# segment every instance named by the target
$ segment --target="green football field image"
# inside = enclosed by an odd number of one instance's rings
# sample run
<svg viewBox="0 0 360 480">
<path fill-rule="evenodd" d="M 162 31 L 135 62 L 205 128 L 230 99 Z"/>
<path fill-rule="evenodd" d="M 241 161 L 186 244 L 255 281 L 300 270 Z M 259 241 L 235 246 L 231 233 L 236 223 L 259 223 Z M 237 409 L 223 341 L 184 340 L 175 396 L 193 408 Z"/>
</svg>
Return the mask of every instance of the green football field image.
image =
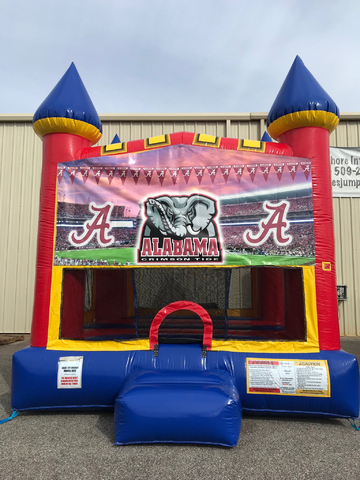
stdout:
<svg viewBox="0 0 360 480">
<path fill-rule="evenodd" d="M 54 253 L 59 257 L 74 259 L 78 259 L 99 260 L 108 261 L 110 265 L 115 261 L 117 263 L 135 265 L 136 257 L 136 248 L 125 247 L 121 248 L 115 248 L 79 250 L 58 251 Z M 254 265 L 309 265 L 314 264 L 315 258 L 311 257 L 289 256 L 242 255 L 235 253 L 225 253 L 225 260 L 224 265 Z M 210 266 L 215 264 L 208 262 L 200 262 L 196 265 Z M 178 261 L 171 264 L 186 265 L 189 263 Z M 166 265 L 166 262 L 154 262 L 153 265 Z M 145 264 L 150 265 L 150 262 Z"/>
</svg>

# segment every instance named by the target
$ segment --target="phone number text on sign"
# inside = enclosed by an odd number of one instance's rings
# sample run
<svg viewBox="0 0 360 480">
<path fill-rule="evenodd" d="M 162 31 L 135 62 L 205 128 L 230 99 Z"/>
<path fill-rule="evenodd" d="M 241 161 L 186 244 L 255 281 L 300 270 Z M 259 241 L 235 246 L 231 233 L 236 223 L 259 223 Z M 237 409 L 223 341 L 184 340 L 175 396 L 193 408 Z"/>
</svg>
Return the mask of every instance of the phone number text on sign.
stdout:
<svg viewBox="0 0 360 480">
<path fill-rule="evenodd" d="M 332 180 L 332 189 L 333 197 L 355 197 L 360 196 L 360 149 L 345 149 L 332 147 L 330 150 L 330 156 Z"/>
</svg>

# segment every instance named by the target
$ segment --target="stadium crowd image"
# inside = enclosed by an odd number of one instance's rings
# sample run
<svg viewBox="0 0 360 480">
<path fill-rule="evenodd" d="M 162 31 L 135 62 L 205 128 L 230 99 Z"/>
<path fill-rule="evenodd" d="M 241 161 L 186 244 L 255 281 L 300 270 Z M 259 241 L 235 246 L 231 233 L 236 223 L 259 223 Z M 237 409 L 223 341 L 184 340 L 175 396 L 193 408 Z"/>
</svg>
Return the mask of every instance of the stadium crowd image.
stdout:
<svg viewBox="0 0 360 480">
<path fill-rule="evenodd" d="M 32 127 L 43 140 L 43 161 L 34 310 L 30 346 L 13 356 L 12 407 L 17 410 L 114 408 L 115 444 L 170 442 L 175 443 L 199 443 L 235 446 L 240 433 L 242 413 L 358 418 L 359 410 L 359 376 L 356 358 L 340 349 L 336 288 L 329 147 L 329 135 L 339 123 L 339 109 L 297 56 L 268 115 L 267 134 L 261 141 L 215 137 L 183 131 L 125 143 L 116 138 L 110 146 L 94 147 L 101 137 L 101 122 L 73 63 L 35 113 Z"/>
</svg>

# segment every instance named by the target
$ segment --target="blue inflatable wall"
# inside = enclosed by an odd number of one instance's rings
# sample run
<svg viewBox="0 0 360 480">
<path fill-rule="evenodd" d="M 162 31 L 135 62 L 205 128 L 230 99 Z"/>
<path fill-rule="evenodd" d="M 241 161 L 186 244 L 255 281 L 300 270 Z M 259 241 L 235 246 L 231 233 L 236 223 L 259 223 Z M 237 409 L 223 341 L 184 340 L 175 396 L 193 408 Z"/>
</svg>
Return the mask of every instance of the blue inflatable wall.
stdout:
<svg viewBox="0 0 360 480">
<path fill-rule="evenodd" d="M 250 357 L 263 358 L 279 358 L 279 354 L 252 354 L 228 352 L 207 352 L 206 359 L 202 355 L 201 345 L 159 345 L 159 356 L 154 356 L 154 351 L 104 352 L 65 352 L 48 350 L 44 348 L 29 347 L 16 353 L 13 358 L 12 389 L 12 407 L 18 410 L 52 409 L 59 408 L 114 407 L 115 401 L 124 382 L 130 373 L 138 369 L 149 371 L 179 371 L 198 372 L 219 370 L 228 372 L 232 377 L 240 396 L 243 411 L 265 414 L 281 414 L 324 415 L 336 417 L 357 417 L 359 406 L 359 373 L 357 360 L 354 356 L 342 351 L 322 351 L 312 354 L 281 354 L 282 359 L 313 360 L 327 360 L 329 369 L 331 397 L 316 397 L 260 394 L 247 393 L 246 359 Z M 60 358 L 68 355 L 83 356 L 82 389 L 57 389 L 58 362 Z"/>
</svg>

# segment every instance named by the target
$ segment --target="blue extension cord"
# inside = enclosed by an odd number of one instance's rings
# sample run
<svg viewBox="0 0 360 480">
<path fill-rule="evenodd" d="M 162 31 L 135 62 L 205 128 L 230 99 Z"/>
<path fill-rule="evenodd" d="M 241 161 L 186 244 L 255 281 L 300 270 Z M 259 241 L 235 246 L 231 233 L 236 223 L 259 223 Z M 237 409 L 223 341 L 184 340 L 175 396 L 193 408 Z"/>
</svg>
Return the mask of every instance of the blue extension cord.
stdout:
<svg viewBox="0 0 360 480">
<path fill-rule="evenodd" d="M 356 426 L 356 421 L 359 420 L 360 420 L 359 417 L 355 419 L 353 418 L 348 418 L 349 421 L 351 425 L 355 430 L 360 431 L 360 428 Z"/>
<path fill-rule="evenodd" d="M 17 416 L 20 412 L 16 410 L 14 410 L 11 415 L 7 418 L 2 420 L 0 420 L 0 424 L 3 424 L 11 420 Z"/>
</svg>

